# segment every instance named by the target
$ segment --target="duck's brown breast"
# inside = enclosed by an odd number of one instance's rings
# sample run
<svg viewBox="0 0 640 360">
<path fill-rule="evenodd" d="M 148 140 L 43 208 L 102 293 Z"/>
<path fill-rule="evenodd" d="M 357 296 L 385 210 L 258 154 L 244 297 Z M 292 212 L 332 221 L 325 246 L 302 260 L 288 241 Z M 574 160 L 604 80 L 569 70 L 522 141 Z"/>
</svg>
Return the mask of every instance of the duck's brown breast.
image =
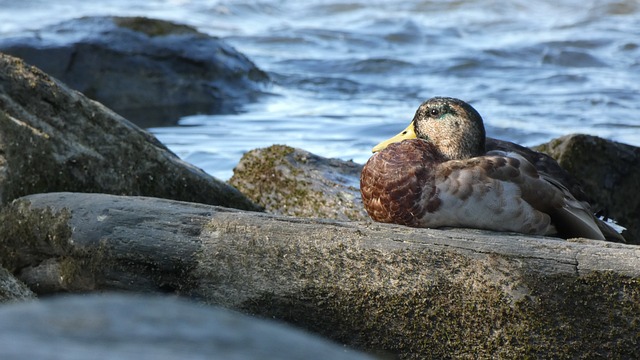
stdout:
<svg viewBox="0 0 640 360">
<path fill-rule="evenodd" d="M 360 186 L 365 209 L 373 220 L 380 222 L 401 224 L 411 226 L 418 226 L 417 221 L 423 217 L 426 212 L 434 212 L 439 208 L 440 202 L 437 196 L 434 181 L 435 166 L 443 160 L 438 154 L 434 146 L 426 141 L 415 139 L 392 144 L 382 151 L 373 155 L 364 166 L 361 176 Z"/>
</svg>

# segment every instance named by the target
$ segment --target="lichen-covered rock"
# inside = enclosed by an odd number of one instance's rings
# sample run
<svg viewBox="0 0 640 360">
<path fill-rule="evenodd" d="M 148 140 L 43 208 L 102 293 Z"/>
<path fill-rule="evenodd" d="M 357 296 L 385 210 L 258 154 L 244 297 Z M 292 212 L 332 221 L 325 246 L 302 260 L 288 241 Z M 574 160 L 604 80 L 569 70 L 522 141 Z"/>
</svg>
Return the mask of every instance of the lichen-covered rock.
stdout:
<svg viewBox="0 0 640 360">
<path fill-rule="evenodd" d="M 25 64 L 22 60 L 0 53 L 0 205 L 27 194 L 57 191 L 68 191 L 138 195 L 142 195 L 205 203 L 250 210 L 259 210 L 257 206 L 231 186 L 210 176 L 203 171 L 181 160 L 150 134 L 96 102 L 90 100 L 34 67 Z"/>
<path fill-rule="evenodd" d="M 640 244 L 640 179 L 640 148 L 592 136 L 575 134 L 562 137 L 536 147 L 537 151 L 545 152 L 555 158 L 559 164 L 577 178 L 581 180 L 583 188 L 592 200 L 592 208 L 601 211 L 604 216 L 614 219 L 621 225 L 628 229 L 622 233 L 628 243 Z"/>
<path fill-rule="evenodd" d="M 285 325 L 250 317 L 239 313 L 167 297 L 106 294 L 102 295 L 59 297 L 26 304 L 0 305 L 0 358 L 16 360 L 47 359 L 118 359 L 123 360 L 156 359 L 161 360 L 176 359 L 299 360 L 308 359 L 363 360 L 372 358 L 328 341 Z"/>
<path fill-rule="evenodd" d="M 324 158 L 301 149 L 280 145 L 275 145 L 246 152 L 234 170 L 234 176 L 228 181 L 255 202 L 264 207 L 268 212 L 300 217 L 329 218 L 343 220 L 358 220 L 369 219 L 362 204 L 359 188 L 359 178 L 362 166 L 351 161 Z"/>
<path fill-rule="evenodd" d="M 17 36 L 0 38 L 0 51 L 22 58 L 28 63 L 36 66 L 92 99 L 99 101 L 115 111 L 143 127 L 176 122 L 180 116 L 197 113 L 217 113 L 233 111 L 245 102 L 254 100 L 262 91 L 269 77 L 254 65 L 249 59 L 221 40 L 199 32 L 191 27 L 160 20 L 135 17 L 84 17 Z"/>
<path fill-rule="evenodd" d="M 4 267 L 0 266 L 0 303 L 18 301 L 32 299 L 36 297 L 34 293 L 23 283 L 17 279 L 8 271 Z"/>
</svg>

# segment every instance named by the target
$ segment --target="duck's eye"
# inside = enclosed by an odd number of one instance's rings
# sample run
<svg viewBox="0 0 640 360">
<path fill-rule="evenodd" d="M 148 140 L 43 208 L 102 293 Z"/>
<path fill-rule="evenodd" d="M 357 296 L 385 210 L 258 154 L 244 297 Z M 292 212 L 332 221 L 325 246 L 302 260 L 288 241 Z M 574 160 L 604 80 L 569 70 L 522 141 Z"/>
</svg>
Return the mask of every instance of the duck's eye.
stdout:
<svg viewBox="0 0 640 360">
<path fill-rule="evenodd" d="M 429 110 L 429 112 L 432 117 L 435 117 L 439 115 L 440 113 L 439 109 L 433 108 Z"/>
</svg>

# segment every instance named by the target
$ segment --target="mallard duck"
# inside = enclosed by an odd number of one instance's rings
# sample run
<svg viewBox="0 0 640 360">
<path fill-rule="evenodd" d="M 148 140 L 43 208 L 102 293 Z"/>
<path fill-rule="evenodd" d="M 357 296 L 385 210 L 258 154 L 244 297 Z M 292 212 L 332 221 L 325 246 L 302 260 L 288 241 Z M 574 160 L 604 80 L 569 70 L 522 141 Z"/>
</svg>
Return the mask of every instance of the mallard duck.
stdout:
<svg viewBox="0 0 640 360">
<path fill-rule="evenodd" d="M 362 170 L 360 182 L 363 203 L 368 214 L 375 221 L 419 227 L 464 227 L 571 238 L 580 237 L 602 240 L 624 241 L 621 235 L 593 215 L 587 202 L 576 199 L 568 188 L 578 188 L 576 183 L 553 159 L 548 156 L 509 142 L 486 138 L 482 117 L 473 107 L 458 98 L 435 97 L 421 104 L 409 126 L 397 135 L 375 146 L 371 157 Z"/>
</svg>

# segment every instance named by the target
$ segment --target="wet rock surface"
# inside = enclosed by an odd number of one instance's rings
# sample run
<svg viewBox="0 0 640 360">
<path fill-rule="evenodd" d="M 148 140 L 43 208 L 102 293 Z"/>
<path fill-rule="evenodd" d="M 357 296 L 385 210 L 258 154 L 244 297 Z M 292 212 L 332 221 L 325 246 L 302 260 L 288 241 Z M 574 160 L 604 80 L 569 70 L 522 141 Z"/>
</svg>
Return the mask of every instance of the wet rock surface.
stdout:
<svg viewBox="0 0 640 360">
<path fill-rule="evenodd" d="M 123 17 L 85 17 L 65 22 L 22 35 L 0 39 L 0 51 L 23 59 L 92 99 L 99 101 L 142 127 L 174 124 L 182 116 L 198 113 L 223 113 L 236 111 L 242 104 L 255 100 L 263 91 L 269 80 L 267 75 L 259 69 L 246 57 L 220 39 L 201 33 L 189 26 L 154 19 Z"/>
<path fill-rule="evenodd" d="M 260 209 L 234 188 L 210 176 L 200 169 L 181 160 L 150 134 L 98 103 L 90 100 L 34 67 L 27 65 L 22 60 L 0 53 L 0 205 L 23 195 L 55 191 L 71 191 L 152 196 L 256 210 Z"/>
</svg>

